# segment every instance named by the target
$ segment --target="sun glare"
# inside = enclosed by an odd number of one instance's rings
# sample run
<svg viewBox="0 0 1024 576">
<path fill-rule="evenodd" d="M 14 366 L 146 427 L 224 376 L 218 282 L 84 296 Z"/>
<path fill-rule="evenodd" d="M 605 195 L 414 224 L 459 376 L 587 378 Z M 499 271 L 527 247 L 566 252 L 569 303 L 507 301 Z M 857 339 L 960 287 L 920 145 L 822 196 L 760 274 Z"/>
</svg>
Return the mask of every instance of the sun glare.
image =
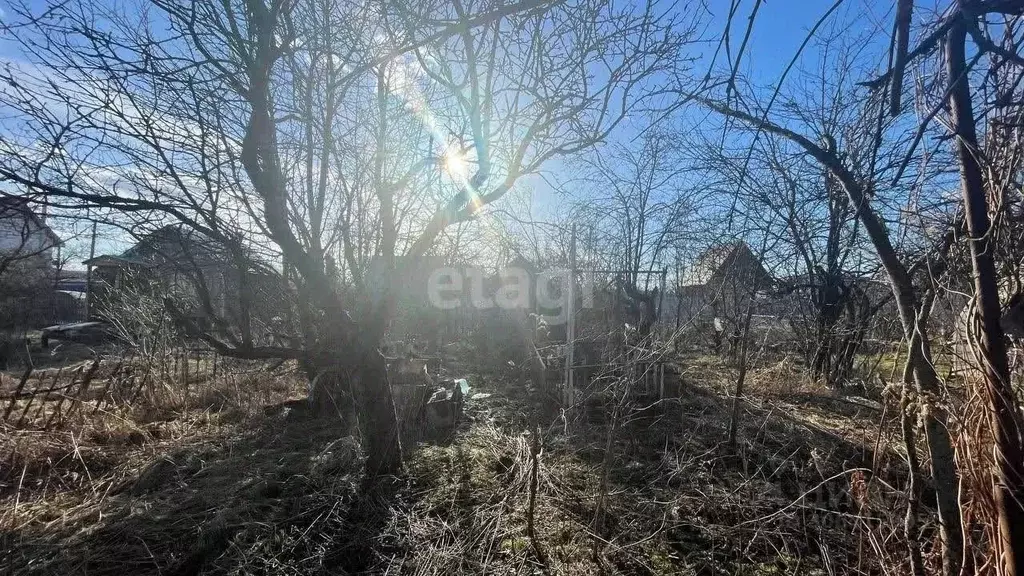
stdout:
<svg viewBox="0 0 1024 576">
<path fill-rule="evenodd" d="M 467 159 L 464 153 L 454 146 L 449 146 L 443 156 L 443 170 L 455 179 L 463 180 L 468 177 L 469 167 Z"/>
</svg>

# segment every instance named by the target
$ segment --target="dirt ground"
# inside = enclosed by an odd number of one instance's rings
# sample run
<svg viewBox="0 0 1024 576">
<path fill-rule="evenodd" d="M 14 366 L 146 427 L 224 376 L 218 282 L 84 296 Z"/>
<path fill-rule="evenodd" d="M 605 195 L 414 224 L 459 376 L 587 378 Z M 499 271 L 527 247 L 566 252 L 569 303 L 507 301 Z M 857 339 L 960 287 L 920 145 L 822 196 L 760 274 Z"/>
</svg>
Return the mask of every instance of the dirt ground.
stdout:
<svg viewBox="0 0 1024 576">
<path fill-rule="evenodd" d="M 726 447 L 732 369 L 713 356 L 682 360 L 680 396 L 651 405 L 633 404 L 618 417 L 596 398 L 568 416 L 552 409 L 546 395 L 520 386 L 514 372 L 466 373 L 473 390 L 458 432 L 448 441 L 408 446 L 406 473 L 369 482 L 362 475 L 358 440 L 336 419 L 310 419 L 293 400 L 302 396 L 299 386 L 281 386 L 266 408 L 243 410 L 224 405 L 131 422 L 100 421 L 80 430 L 5 430 L 0 463 L 0 573 L 7 574 L 551 574 L 872 574 L 878 557 L 902 555 L 887 544 L 899 526 L 901 468 L 894 416 L 869 399 L 844 397 L 804 384 L 792 366 L 766 366 L 751 373 L 751 397 L 742 406 L 741 440 L 735 450 Z M 535 468 L 534 528 L 528 529 Z"/>
</svg>

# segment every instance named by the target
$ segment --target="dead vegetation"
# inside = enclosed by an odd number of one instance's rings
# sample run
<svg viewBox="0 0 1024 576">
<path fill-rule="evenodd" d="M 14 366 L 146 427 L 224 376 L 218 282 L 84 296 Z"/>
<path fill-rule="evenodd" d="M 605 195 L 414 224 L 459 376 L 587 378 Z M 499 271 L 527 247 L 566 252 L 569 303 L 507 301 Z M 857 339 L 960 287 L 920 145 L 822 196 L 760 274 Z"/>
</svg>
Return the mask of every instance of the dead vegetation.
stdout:
<svg viewBox="0 0 1024 576">
<path fill-rule="evenodd" d="M 411 450 L 405 474 L 366 481 L 359 442 L 337 418 L 310 418 L 301 403 L 287 401 L 301 393 L 293 379 L 264 369 L 247 376 L 224 376 L 188 405 L 157 411 L 149 404 L 90 414 L 47 430 L 8 427 L 4 435 L 1 527 L 4 550 L 0 571 L 13 574 L 310 574 L 325 573 L 488 574 L 786 574 L 881 573 L 903 563 L 900 538 L 903 472 L 894 413 L 868 400 L 842 397 L 804 382 L 797 366 L 755 366 L 735 453 L 723 449 L 730 409 L 728 363 L 715 357 L 686 358 L 678 396 L 646 407 L 628 403 L 622 413 L 621 432 L 608 444 L 609 406 L 593 405 L 573 420 L 550 414 L 538 391 L 519 387 L 515 369 L 468 374 L 473 387 L 459 431 L 451 441 L 423 443 Z M 934 563 L 934 528 L 925 525 L 927 558 Z M 540 423 L 536 459 L 532 448 L 535 424 Z"/>
<path fill-rule="evenodd" d="M 220 375 L 215 381 L 208 375 L 191 379 L 191 393 L 165 379 L 151 378 L 137 390 L 131 403 L 116 395 L 117 403 L 100 404 L 103 394 L 115 394 L 108 384 L 126 364 L 124 358 L 98 363 L 93 375 L 93 394 L 67 395 L 54 392 L 15 401 L 12 414 L 26 413 L 26 418 L 9 418 L 0 437 L 0 497 L 6 502 L 0 519 L 5 549 L 13 551 L 4 560 L 16 564 L 20 555 L 25 568 L 42 573 L 83 571 L 90 566 L 91 554 L 76 554 L 72 543 L 85 533 L 105 534 L 103 526 L 117 526 L 116 517 L 130 518 L 138 511 L 131 507 L 121 509 L 114 502 L 119 494 L 143 494 L 178 485 L 201 467 L 202 457 L 239 440 L 270 399 L 286 399 L 302 392 L 293 376 L 274 374 L 261 368 Z M 184 502 L 171 498 L 166 506 L 175 508 Z M 114 539 L 117 545 L 132 547 L 130 540 Z M 82 540 L 91 548 L 100 548 L 95 541 Z M 118 554 L 104 553 L 115 565 Z M 203 499 L 217 494 L 205 492 Z M 50 549 L 48 542 L 60 542 Z"/>
</svg>

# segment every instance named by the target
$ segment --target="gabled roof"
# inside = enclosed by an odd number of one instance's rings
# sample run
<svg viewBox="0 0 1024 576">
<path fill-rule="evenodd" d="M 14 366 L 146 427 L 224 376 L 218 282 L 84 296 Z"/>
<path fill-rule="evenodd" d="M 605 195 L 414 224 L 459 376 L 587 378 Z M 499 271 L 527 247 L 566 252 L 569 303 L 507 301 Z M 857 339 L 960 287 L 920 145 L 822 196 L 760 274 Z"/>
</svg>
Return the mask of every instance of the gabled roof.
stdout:
<svg viewBox="0 0 1024 576">
<path fill-rule="evenodd" d="M 223 246 L 210 240 L 201 233 L 179 224 L 172 224 L 160 228 L 147 235 L 119 255 L 101 255 L 82 262 L 90 266 L 107 266 L 114 267 L 137 266 L 151 266 L 190 258 L 202 263 L 226 262 L 228 258 L 224 252 Z"/>
<path fill-rule="evenodd" d="M 12 196 L 6 195 L 0 197 L 0 219 L 13 218 L 22 218 L 29 222 L 34 226 L 36 230 L 41 230 L 48 238 L 51 242 L 52 246 L 56 246 L 61 243 L 60 239 L 38 214 L 32 209 L 28 198 L 20 196 Z"/>
<path fill-rule="evenodd" d="M 122 256 L 108 255 L 101 255 L 84 261 L 83 264 L 90 266 L 99 266 L 118 267 L 134 265 L 145 266 L 148 264 L 143 261 L 134 259 L 126 258 Z"/>
<path fill-rule="evenodd" d="M 122 253 L 121 257 L 129 260 L 146 261 L 157 259 L 173 258 L 187 255 L 195 258 L 223 260 L 223 248 L 221 244 L 212 241 L 201 233 L 179 224 L 171 224 L 158 229 L 142 238 L 139 242 Z"/>
<path fill-rule="evenodd" d="M 699 256 L 692 267 L 684 275 L 680 282 L 681 286 L 703 286 L 713 281 L 724 280 L 729 277 L 741 276 L 745 282 L 755 283 L 766 285 L 771 282 L 771 277 L 746 243 L 742 241 L 734 241 L 716 245 L 708 249 Z"/>
</svg>

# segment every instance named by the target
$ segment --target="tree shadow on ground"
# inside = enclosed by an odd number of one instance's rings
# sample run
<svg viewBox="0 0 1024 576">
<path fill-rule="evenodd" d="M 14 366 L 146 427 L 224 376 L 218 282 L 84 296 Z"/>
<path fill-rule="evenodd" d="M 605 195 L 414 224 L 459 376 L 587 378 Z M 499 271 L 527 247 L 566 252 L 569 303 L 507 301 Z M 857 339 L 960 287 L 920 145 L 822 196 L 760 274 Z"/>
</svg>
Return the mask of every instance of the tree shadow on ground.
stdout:
<svg viewBox="0 0 1024 576">
<path fill-rule="evenodd" d="M 0 563 L 0 572 L 12 574 L 146 574 L 183 575 L 203 573 L 254 572 L 276 573 L 283 568 L 308 574 L 329 571 L 328 560 L 353 568 L 363 561 L 358 554 L 328 557 L 337 535 L 345 532 L 370 540 L 381 522 L 374 522 L 373 512 L 389 509 L 387 486 L 362 486 L 360 446 L 336 420 L 280 417 L 266 420 L 258 429 L 218 443 L 187 447 L 157 457 L 132 480 L 118 485 L 48 522 L 37 521 L 0 535 L 0 542 L 8 553 Z"/>
<path fill-rule="evenodd" d="M 799 417 L 756 402 L 744 404 L 740 448 L 734 453 L 723 452 L 730 402 L 707 388 L 685 385 L 678 399 L 628 414 L 613 444 L 605 526 L 593 527 L 599 472 L 606 459 L 607 418 L 566 426 L 537 392 L 504 386 L 485 399 L 468 401 L 469 414 L 454 442 L 409 447 L 409 474 L 364 485 L 359 445 L 336 421 L 274 416 L 235 438 L 180 449 L 156 458 L 130 482 L 112 487 L 93 501 L 0 535 L 0 544 L 11 553 L 0 559 L 0 572 L 15 574 L 159 574 L 166 575 L 247 573 L 342 574 L 431 571 L 438 573 L 520 573 L 544 568 L 525 534 L 531 460 L 529 438 L 539 417 L 544 431 L 536 515 L 538 540 L 552 572 L 719 573 L 722 567 L 774 563 L 780 571 L 815 555 L 812 544 L 803 539 L 792 498 L 780 487 L 782 470 L 796 469 L 809 484 L 809 451 L 832 443 L 826 460 L 836 466 L 865 451 L 863 445 L 804 427 Z M 850 531 L 832 527 L 843 539 L 829 542 L 837 559 L 847 556 Z"/>
<path fill-rule="evenodd" d="M 858 541 L 849 536 L 860 528 L 855 512 L 850 515 L 851 474 L 842 472 L 857 468 L 871 468 L 875 447 L 858 434 L 844 434 L 815 423 L 818 417 L 859 420 L 876 425 L 879 411 L 838 401 L 802 396 L 798 407 L 767 402 L 754 398 L 741 402 L 739 441 L 734 448 L 727 445 L 732 400 L 705 386 L 684 381 L 678 397 L 651 405 L 635 401 L 624 410 L 609 458 L 606 449 L 613 406 L 598 403 L 583 410 L 563 449 L 565 457 L 577 458 L 599 471 L 608 465 L 610 507 L 614 508 L 615 532 L 626 533 L 645 516 L 663 517 L 656 537 L 671 548 L 681 563 L 696 570 L 774 562 L 777 558 L 803 558 L 818 566 L 824 541 L 833 557 L 856 561 Z M 897 462 L 887 473 L 885 486 L 902 486 L 904 477 Z M 580 506 L 573 512 L 581 517 L 592 513 L 592 507 Z M 641 531 L 632 537 L 640 541 L 644 537 Z"/>
</svg>

